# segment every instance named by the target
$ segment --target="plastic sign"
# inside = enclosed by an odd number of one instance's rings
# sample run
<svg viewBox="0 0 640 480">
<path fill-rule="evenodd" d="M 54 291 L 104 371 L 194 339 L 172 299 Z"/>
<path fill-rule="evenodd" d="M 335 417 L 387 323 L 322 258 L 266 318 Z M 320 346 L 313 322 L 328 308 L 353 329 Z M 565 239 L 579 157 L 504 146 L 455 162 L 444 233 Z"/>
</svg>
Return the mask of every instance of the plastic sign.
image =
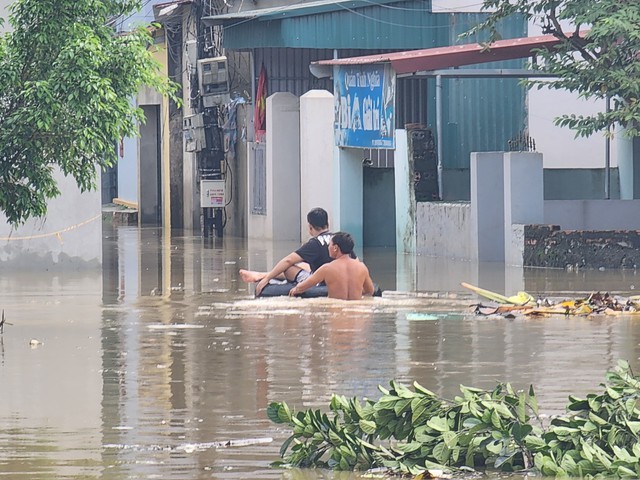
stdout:
<svg viewBox="0 0 640 480">
<path fill-rule="evenodd" d="M 225 208 L 225 180 L 201 180 L 201 208 Z"/>
<path fill-rule="evenodd" d="M 344 147 L 368 148 L 381 149 L 395 149 L 394 133 L 395 129 L 395 103 L 396 77 L 395 73 L 389 64 L 381 65 L 359 65 L 344 67 L 339 65 L 337 75 L 334 75 L 335 129 L 336 145 Z"/>
</svg>

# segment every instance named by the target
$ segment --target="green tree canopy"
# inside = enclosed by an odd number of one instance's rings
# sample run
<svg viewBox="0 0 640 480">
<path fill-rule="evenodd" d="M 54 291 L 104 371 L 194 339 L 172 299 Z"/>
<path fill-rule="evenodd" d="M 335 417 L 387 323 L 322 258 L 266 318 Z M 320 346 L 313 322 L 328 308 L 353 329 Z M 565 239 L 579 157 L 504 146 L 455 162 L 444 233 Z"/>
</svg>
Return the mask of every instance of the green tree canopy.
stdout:
<svg viewBox="0 0 640 480">
<path fill-rule="evenodd" d="M 640 136 L 640 106 L 638 100 L 640 93 L 640 2 L 636 0 L 484 0 L 483 9 L 492 12 L 486 21 L 473 29 L 472 33 L 482 30 L 489 30 L 491 34 L 489 43 L 500 38 L 497 26 L 500 20 L 516 13 L 521 14 L 541 27 L 544 33 L 553 35 L 562 41 L 555 49 L 539 52 L 539 62 L 534 67 L 557 75 L 557 79 L 528 81 L 528 85 L 540 88 L 545 85 L 553 89 L 562 89 L 574 92 L 584 99 L 605 99 L 609 97 L 611 101 L 611 111 L 607 112 L 602 101 L 603 111 L 589 116 L 576 115 L 569 112 L 555 119 L 555 123 L 575 130 L 577 136 L 589 136 L 599 131 L 609 132 L 609 128 L 617 124 L 626 128 L 626 134 L 630 136 Z"/>
<path fill-rule="evenodd" d="M 81 191 L 95 188 L 98 167 L 104 168 L 116 162 L 115 142 L 122 137 L 135 135 L 138 121 L 143 119 L 142 111 L 130 102 L 143 86 L 152 87 L 164 94 L 171 94 L 176 88 L 168 79 L 163 78 L 149 48 L 153 40 L 148 28 L 140 28 L 126 34 L 117 34 L 108 23 L 119 16 L 132 14 L 141 5 L 135 0 L 17 0 L 10 8 L 9 23 L 12 29 L 0 37 L 0 209 L 12 224 L 19 225 L 29 218 L 45 216 L 48 200 L 60 194 L 54 176 L 55 169 L 74 177 Z"/>
</svg>

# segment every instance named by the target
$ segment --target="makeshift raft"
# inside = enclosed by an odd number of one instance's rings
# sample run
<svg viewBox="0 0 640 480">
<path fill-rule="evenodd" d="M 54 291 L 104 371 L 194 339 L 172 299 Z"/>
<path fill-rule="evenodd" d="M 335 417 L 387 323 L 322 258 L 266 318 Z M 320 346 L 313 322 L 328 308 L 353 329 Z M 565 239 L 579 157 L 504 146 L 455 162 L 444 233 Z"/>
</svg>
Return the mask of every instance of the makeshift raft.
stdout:
<svg viewBox="0 0 640 480">
<path fill-rule="evenodd" d="M 289 282 L 284 283 L 268 283 L 257 297 L 272 297 L 285 296 L 289 295 L 289 291 L 297 284 Z M 298 296 L 304 298 L 326 297 L 329 294 L 326 285 L 318 285 L 310 288 Z"/>
<path fill-rule="evenodd" d="M 289 291 L 297 284 L 291 282 L 277 283 L 273 282 L 265 286 L 258 297 L 272 297 L 285 296 L 289 295 Z M 328 290 L 326 285 L 317 285 L 310 288 L 301 294 L 296 296 L 303 298 L 307 298 L 328 297 Z M 378 285 L 374 283 L 374 292 L 373 296 L 382 296 L 382 291 Z"/>
</svg>

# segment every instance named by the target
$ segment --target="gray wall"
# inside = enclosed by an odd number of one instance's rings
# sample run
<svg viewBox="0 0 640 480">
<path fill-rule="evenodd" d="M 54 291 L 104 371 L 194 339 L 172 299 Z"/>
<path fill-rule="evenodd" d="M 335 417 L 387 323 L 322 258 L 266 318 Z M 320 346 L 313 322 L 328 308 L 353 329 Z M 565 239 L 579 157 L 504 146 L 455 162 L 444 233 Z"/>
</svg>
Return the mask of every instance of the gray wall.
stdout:
<svg viewBox="0 0 640 480">
<path fill-rule="evenodd" d="M 141 225 L 161 225 L 160 172 L 159 115 L 160 109 L 159 105 L 142 105 L 146 121 L 140 125 L 140 186 L 139 219 Z"/>
<path fill-rule="evenodd" d="M 544 223 L 550 225 L 558 225 L 564 230 L 640 230 L 640 200 L 545 200 L 544 205 Z"/>
<path fill-rule="evenodd" d="M 565 168 L 561 169 L 544 169 L 544 198 L 547 200 L 565 200 L 578 199 L 582 200 L 599 199 L 605 199 L 605 172 L 604 168 L 583 169 L 574 169 Z M 618 172 L 618 168 L 610 168 L 610 198 L 616 199 L 620 199 L 620 185 Z"/>
<path fill-rule="evenodd" d="M 365 168 L 363 172 L 363 233 L 364 247 L 396 247 L 395 225 L 396 223 L 395 208 L 394 170 L 390 168 Z"/>
<path fill-rule="evenodd" d="M 570 169 L 544 169 L 544 198 L 548 200 L 589 199 L 604 199 L 605 172 L 604 168 L 590 169 Z M 466 167 L 458 169 L 444 169 L 443 174 L 443 200 L 450 201 L 470 201 L 470 171 Z M 620 199 L 620 182 L 617 168 L 610 168 L 610 199 Z"/>
</svg>

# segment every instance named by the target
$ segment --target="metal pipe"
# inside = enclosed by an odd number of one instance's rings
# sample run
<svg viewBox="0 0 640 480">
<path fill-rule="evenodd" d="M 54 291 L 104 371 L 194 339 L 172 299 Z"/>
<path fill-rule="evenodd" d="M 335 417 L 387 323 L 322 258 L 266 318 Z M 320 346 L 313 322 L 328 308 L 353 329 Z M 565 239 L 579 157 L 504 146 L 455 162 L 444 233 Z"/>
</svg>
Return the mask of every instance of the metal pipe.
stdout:
<svg viewBox="0 0 640 480">
<path fill-rule="evenodd" d="M 436 110 L 436 125 L 437 159 L 437 167 L 439 198 L 441 201 L 443 198 L 443 176 L 442 155 L 443 151 L 442 132 L 442 75 L 436 75 L 436 90 L 435 94 Z"/>
</svg>

